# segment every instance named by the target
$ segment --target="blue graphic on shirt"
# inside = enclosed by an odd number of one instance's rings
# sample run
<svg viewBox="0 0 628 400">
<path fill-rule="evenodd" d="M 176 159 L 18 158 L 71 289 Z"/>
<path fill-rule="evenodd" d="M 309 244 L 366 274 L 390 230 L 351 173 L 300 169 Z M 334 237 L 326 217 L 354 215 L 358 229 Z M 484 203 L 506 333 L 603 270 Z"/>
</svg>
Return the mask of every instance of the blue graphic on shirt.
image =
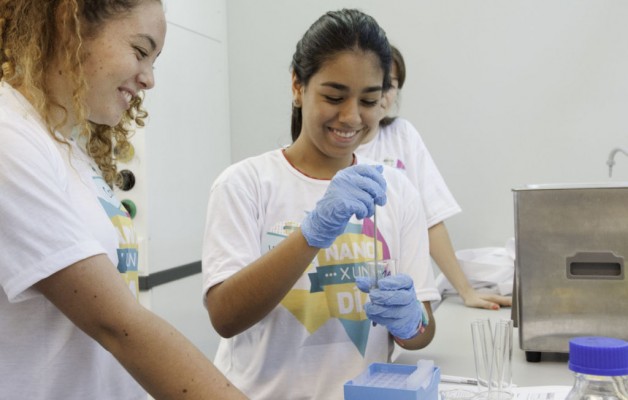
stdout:
<svg viewBox="0 0 628 400">
<path fill-rule="evenodd" d="M 97 190 L 97 196 L 100 203 L 118 233 L 119 239 L 119 246 L 117 250 L 118 261 L 117 268 L 126 282 L 130 289 L 137 297 L 139 293 L 138 260 L 138 245 L 136 236 L 132 221 L 128 213 L 121 203 L 115 196 L 113 192 L 109 186 L 101 176 L 95 174 L 92 178 Z"/>
</svg>

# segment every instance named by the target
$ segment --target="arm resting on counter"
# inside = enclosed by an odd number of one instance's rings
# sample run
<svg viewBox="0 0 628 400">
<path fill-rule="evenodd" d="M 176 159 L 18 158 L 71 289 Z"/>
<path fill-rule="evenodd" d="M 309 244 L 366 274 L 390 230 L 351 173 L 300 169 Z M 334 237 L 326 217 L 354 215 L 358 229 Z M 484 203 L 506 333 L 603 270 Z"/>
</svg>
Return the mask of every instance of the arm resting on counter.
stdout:
<svg viewBox="0 0 628 400">
<path fill-rule="evenodd" d="M 444 222 L 441 222 L 428 229 L 430 248 L 430 254 L 442 272 L 451 284 L 461 296 L 466 306 L 471 307 L 498 310 L 501 306 L 512 307 L 512 297 L 486 293 L 479 293 L 473 289 L 461 268 L 456 257 L 449 235 Z"/>
</svg>

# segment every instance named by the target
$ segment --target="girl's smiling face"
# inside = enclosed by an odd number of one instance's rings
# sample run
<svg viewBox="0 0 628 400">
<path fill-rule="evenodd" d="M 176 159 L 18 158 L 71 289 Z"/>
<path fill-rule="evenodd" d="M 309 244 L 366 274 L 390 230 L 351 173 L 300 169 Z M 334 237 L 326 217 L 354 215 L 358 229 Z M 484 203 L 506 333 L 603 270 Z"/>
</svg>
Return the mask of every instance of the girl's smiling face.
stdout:
<svg viewBox="0 0 628 400">
<path fill-rule="evenodd" d="M 155 84 L 153 73 L 153 66 L 164 44 L 166 33 L 166 20 L 161 2 L 154 0 L 143 0 L 128 13 L 105 21 L 102 26 L 98 27 L 93 37 L 85 37 L 83 43 L 83 70 L 87 87 L 84 100 L 88 120 L 100 125 L 115 126 L 119 124 L 125 111 L 129 109 L 131 99 L 141 91 L 151 89 Z M 53 118 L 56 122 L 65 124 L 57 129 L 67 137 L 71 134 L 73 127 L 79 123 L 73 106 L 71 77 L 65 72 L 64 60 L 56 59 L 46 73 L 52 96 L 69 114 L 57 109 Z"/>
<path fill-rule="evenodd" d="M 153 65 L 164 44 L 166 31 L 166 23 L 163 7 L 159 1 L 143 1 L 126 16 L 107 21 L 95 38 L 85 40 L 86 56 L 84 69 L 88 87 L 86 101 L 89 120 L 95 123 L 111 126 L 118 125 L 124 112 L 129 108 L 131 99 L 141 91 L 154 87 Z"/>
<path fill-rule="evenodd" d="M 293 78 L 293 95 L 295 102 L 301 104 L 303 120 L 301 132 L 297 141 L 307 141 L 310 146 L 310 152 L 318 153 L 318 157 L 325 159 L 332 158 L 348 165 L 353 157 L 353 151 L 359 146 L 370 131 L 377 130 L 381 114 L 382 89 L 384 73 L 377 55 L 370 51 L 352 50 L 340 52 L 323 63 L 321 68 L 311 77 L 307 85 L 302 85 Z"/>
</svg>

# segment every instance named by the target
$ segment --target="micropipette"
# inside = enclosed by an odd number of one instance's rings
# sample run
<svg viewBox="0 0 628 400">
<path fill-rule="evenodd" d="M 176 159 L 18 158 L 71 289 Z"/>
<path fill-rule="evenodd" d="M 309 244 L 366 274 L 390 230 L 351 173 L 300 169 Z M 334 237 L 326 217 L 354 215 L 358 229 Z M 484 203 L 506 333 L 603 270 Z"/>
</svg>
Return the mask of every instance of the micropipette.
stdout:
<svg viewBox="0 0 628 400">
<path fill-rule="evenodd" d="M 378 254 L 377 231 L 377 220 L 376 215 L 377 205 L 374 205 L 373 221 L 374 229 L 373 237 L 374 241 L 374 286 L 377 287 L 378 281 L 378 267 L 377 263 L 378 259 Z"/>
<path fill-rule="evenodd" d="M 377 221 L 376 214 L 377 206 L 378 205 L 374 204 L 373 221 L 374 230 L 373 234 L 374 244 L 374 261 L 373 265 L 374 273 L 374 283 L 373 287 L 377 288 L 378 284 L 378 268 L 377 261 L 378 257 L 377 252 L 378 247 L 377 240 Z M 375 320 L 373 321 L 371 326 L 376 326 Z"/>
</svg>

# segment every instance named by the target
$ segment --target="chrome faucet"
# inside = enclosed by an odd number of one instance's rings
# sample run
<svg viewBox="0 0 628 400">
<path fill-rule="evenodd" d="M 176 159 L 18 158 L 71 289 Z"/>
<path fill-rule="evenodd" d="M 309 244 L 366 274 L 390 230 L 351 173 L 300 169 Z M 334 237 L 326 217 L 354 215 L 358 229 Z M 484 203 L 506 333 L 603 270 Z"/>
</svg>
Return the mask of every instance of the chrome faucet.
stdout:
<svg viewBox="0 0 628 400">
<path fill-rule="evenodd" d="M 617 153 L 620 152 L 627 156 L 628 156 L 628 151 L 622 148 L 617 147 L 617 148 L 612 149 L 609 155 L 608 159 L 606 163 L 608 165 L 609 169 L 609 177 L 612 177 L 612 169 L 615 164 L 615 162 L 614 158 Z"/>
</svg>

